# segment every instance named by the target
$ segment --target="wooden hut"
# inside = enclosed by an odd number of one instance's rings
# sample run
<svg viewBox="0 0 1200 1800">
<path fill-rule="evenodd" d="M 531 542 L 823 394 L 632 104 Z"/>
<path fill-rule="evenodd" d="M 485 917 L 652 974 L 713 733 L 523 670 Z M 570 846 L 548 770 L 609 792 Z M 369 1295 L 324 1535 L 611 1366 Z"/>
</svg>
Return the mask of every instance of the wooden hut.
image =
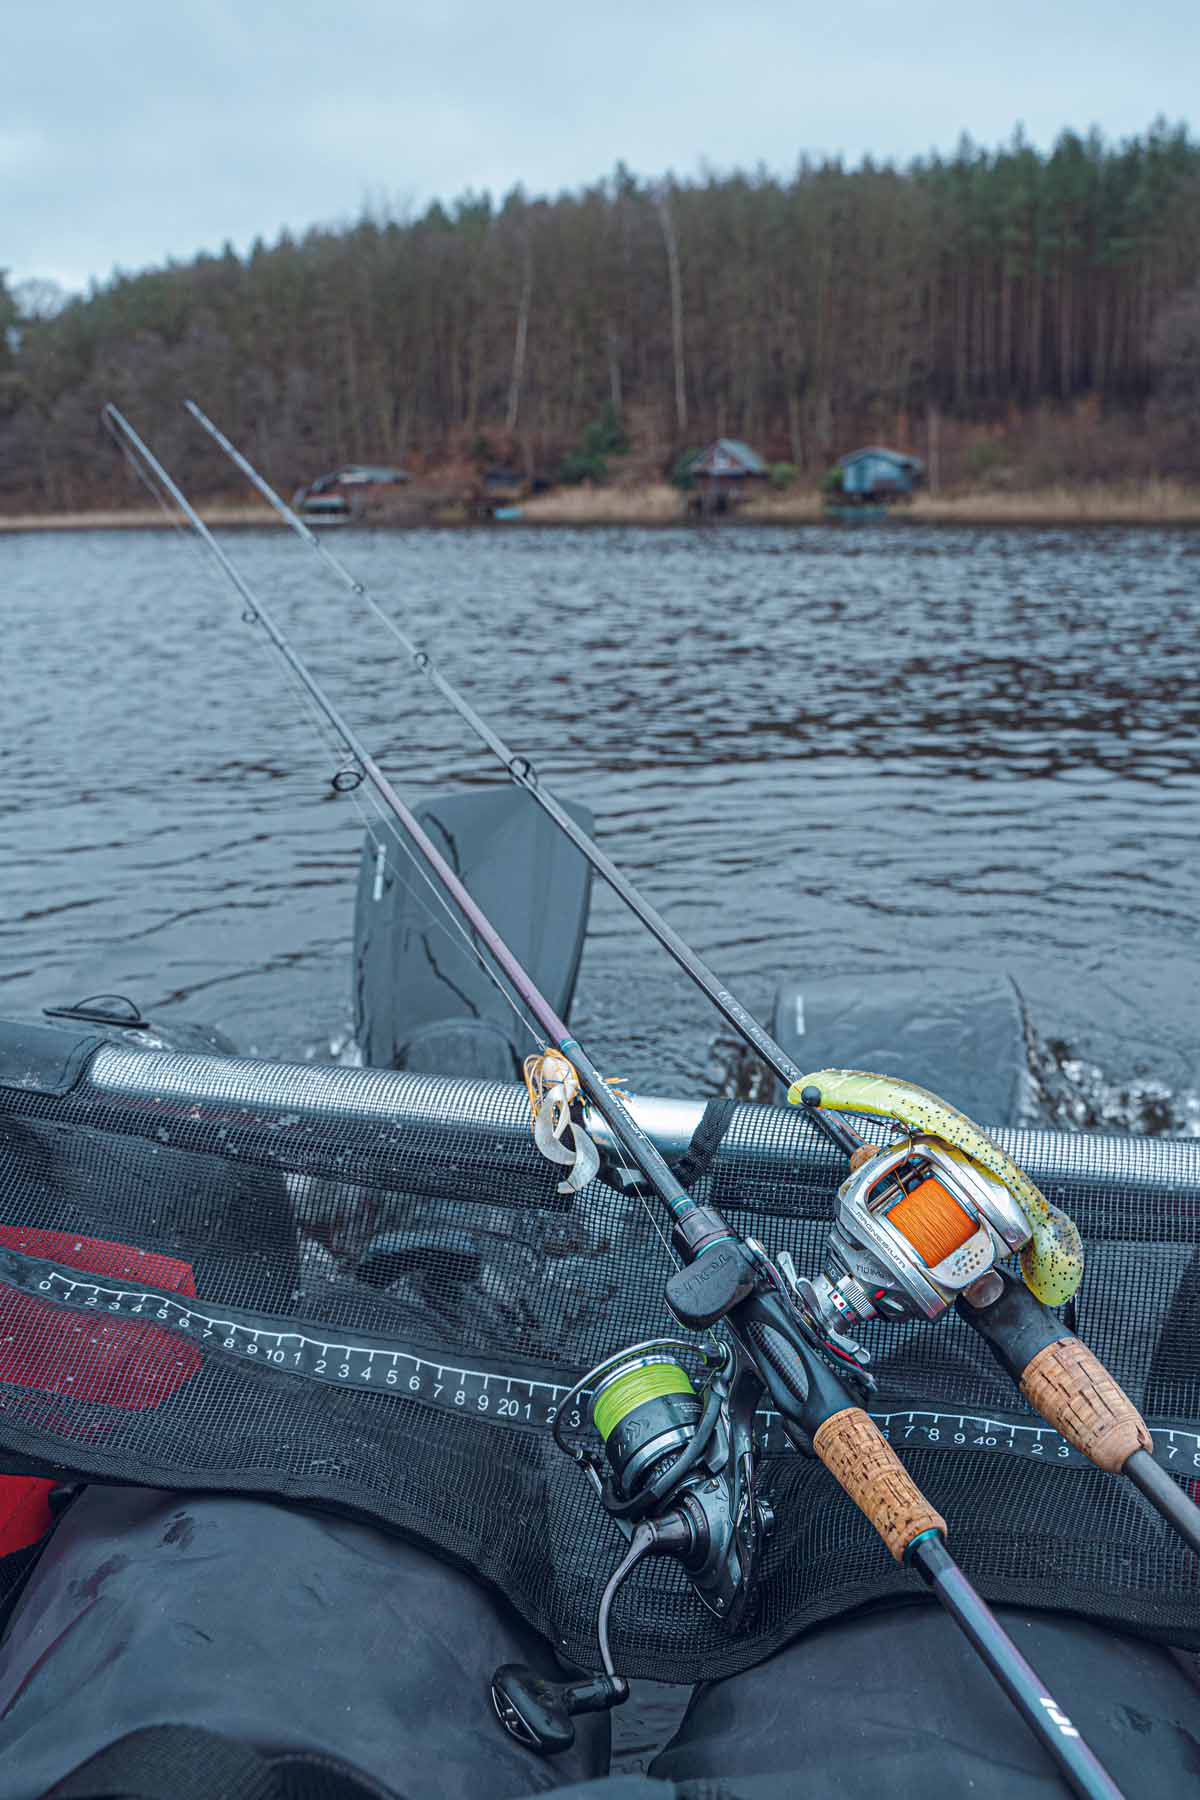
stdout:
<svg viewBox="0 0 1200 1800">
<path fill-rule="evenodd" d="M 921 460 L 908 454 L 880 447 L 865 447 L 840 458 L 841 480 L 840 493 L 835 493 L 834 498 L 847 498 L 853 503 L 876 503 L 902 497 L 910 497 L 924 473 L 924 465 Z"/>
<path fill-rule="evenodd" d="M 345 466 L 321 476 L 297 492 L 292 503 L 309 522 L 323 524 L 390 517 L 397 511 L 397 503 L 411 476 L 403 470 L 388 466 L 355 464 Z"/>
<path fill-rule="evenodd" d="M 751 447 L 741 441 L 723 437 L 712 442 L 690 464 L 688 474 L 692 487 L 691 507 L 707 516 L 731 510 L 744 498 L 747 485 L 767 478 L 768 471 L 765 462 Z"/>
<path fill-rule="evenodd" d="M 481 519 L 514 517 L 519 515 L 519 509 L 533 490 L 534 485 L 515 469 L 508 465 L 496 464 L 487 467 L 479 474 L 466 493 L 465 502 L 468 512 L 473 516 Z"/>
</svg>

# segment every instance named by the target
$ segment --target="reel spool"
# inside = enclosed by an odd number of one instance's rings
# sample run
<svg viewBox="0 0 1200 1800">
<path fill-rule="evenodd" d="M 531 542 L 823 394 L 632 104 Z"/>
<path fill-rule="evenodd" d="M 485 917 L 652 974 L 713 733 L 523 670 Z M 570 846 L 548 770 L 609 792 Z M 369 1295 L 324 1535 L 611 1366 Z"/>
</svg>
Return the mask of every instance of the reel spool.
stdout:
<svg viewBox="0 0 1200 1800">
<path fill-rule="evenodd" d="M 843 1329 L 875 1317 L 936 1319 L 964 1292 L 983 1305 L 1000 1289 L 996 1264 L 1023 1247 L 1030 1237 L 1028 1222 L 1006 1187 L 958 1152 L 928 1134 L 916 1133 L 895 1146 L 863 1157 L 839 1189 L 823 1272 L 814 1281 L 801 1282 L 805 1297 L 826 1325 Z"/>
<path fill-rule="evenodd" d="M 603 1440 L 610 1471 L 611 1492 L 621 1503 L 633 1502 L 660 1475 L 674 1466 L 675 1459 L 695 1440 L 703 1409 L 692 1380 L 679 1362 L 659 1350 L 639 1355 L 629 1354 L 595 1384 L 590 1411 L 591 1422 Z"/>
</svg>

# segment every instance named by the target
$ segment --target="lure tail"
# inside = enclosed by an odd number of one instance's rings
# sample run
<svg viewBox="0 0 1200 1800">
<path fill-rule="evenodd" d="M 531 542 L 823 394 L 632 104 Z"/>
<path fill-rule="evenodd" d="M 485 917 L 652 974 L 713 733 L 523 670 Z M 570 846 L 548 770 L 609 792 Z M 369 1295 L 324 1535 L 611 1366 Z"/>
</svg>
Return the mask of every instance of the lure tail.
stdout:
<svg viewBox="0 0 1200 1800">
<path fill-rule="evenodd" d="M 523 1071 L 532 1113 L 534 1142 L 547 1160 L 568 1167 L 571 1173 L 557 1186 L 560 1194 L 573 1194 L 588 1184 L 599 1170 L 600 1158 L 594 1142 L 586 1131 L 571 1118 L 571 1106 L 581 1092 L 579 1077 L 572 1063 L 558 1052 L 547 1051 L 526 1058 Z M 570 1148 L 564 1140 L 570 1136 Z"/>
</svg>

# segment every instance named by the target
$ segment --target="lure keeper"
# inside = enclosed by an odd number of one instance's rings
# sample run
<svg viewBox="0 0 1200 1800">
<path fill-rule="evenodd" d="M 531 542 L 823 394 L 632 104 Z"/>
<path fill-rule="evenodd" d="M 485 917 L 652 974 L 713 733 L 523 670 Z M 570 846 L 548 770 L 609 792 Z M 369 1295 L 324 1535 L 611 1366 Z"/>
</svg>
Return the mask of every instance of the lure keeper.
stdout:
<svg viewBox="0 0 1200 1800">
<path fill-rule="evenodd" d="M 547 1050 L 525 1058 L 523 1075 L 531 1107 L 533 1139 L 541 1154 L 550 1162 L 566 1166 L 571 1173 L 558 1185 L 558 1193 L 565 1195 L 574 1194 L 587 1185 L 600 1170 L 600 1155 L 582 1122 L 580 1099 L 582 1090 L 578 1072 L 568 1058 L 559 1051 Z M 571 1140 L 569 1148 L 565 1140 L 568 1134 Z"/>
</svg>

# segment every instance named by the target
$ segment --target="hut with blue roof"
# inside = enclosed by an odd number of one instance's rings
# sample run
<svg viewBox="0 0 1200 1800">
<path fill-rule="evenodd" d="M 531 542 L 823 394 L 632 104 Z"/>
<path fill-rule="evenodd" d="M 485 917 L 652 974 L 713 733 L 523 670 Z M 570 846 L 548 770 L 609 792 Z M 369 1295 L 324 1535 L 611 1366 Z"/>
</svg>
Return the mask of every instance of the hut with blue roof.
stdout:
<svg viewBox="0 0 1200 1800">
<path fill-rule="evenodd" d="M 920 459 L 906 453 L 870 445 L 840 458 L 840 485 L 833 489 L 832 498 L 848 500 L 852 503 L 878 503 L 899 498 L 910 498 L 924 473 L 925 465 Z"/>
</svg>

